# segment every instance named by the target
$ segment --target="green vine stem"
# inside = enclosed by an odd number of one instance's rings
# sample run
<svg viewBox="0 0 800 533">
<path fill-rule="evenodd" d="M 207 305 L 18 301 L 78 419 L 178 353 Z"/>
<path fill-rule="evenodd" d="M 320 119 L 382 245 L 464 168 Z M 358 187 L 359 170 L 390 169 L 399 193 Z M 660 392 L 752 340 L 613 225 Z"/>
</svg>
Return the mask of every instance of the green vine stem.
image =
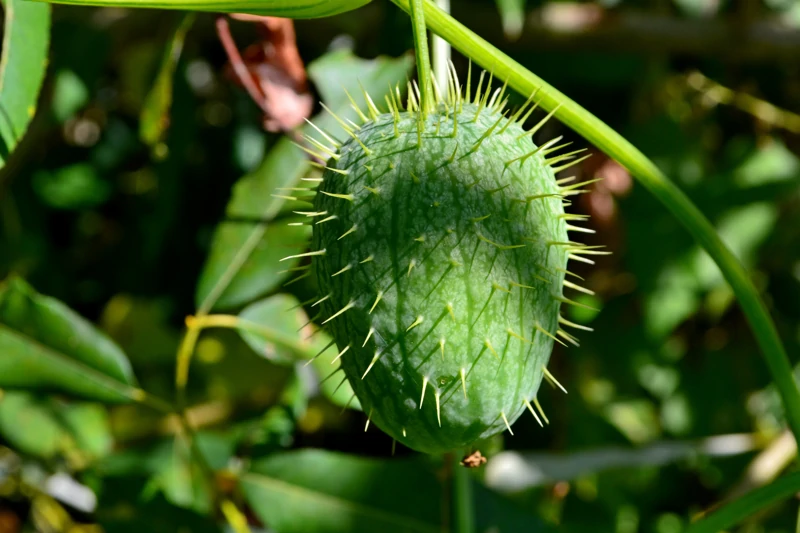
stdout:
<svg viewBox="0 0 800 533">
<path fill-rule="evenodd" d="M 725 530 L 739 523 L 746 518 L 759 511 L 785 500 L 800 491 L 800 472 L 787 475 L 764 487 L 759 488 L 728 504 L 709 515 L 689 525 L 684 533 L 717 533 Z"/>
<path fill-rule="evenodd" d="M 496 79 L 508 80 L 508 85 L 524 95 L 529 95 L 536 91 L 542 107 L 550 112 L 557 107 L 556 117 L 625 167 L 672 212 L 714 260 L 731 286 L 750 324 L 784 404 L 788 423 L 796 439 L 800 441 L 800 393 L 794 380 L 789 359 L 772 320 L 760 296 L 742 265 L 719 237 L 711 223 L 683 192 L 662 173 L 655 164 L 618 133 L 556 89 L 461 24 L 428 0 L 413 0 L 415 4 L 423 3 L 428 27 L 436 34 L 450 42 L 452 46 L 483 67 L 492 71 Z M 412 9 L 408 0 L 391 0 L 408 13 Z"/>
<path fill-rule="evenodd" d="M 426 23 L 425 24 L 424 0 L 410 0 L 410 14 L 412 21 L 415 45 L 415 53 L 418 76 L 418 81 L 421 95 L 420 108 L 423 119 L 427 114 L 433 101 L 431 78 L 431 69 L 428 46 Z"/>
</svg>

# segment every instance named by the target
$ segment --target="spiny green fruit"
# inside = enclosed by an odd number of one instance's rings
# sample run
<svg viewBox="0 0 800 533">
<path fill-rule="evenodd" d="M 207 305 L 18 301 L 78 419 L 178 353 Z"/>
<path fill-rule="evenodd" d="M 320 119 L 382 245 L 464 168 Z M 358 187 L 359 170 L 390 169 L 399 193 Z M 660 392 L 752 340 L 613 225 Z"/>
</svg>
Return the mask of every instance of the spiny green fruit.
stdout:
<svg viewBox="0 0 800 533">
<path fill-rule="evenodd" d="M 543 376 L 557 383 L 546 369 L 554 341 L 577 342 L 559 327 L 559 323 L 574 325 L 559 316 L 560 303 L 574 303 L 562 295 L 568 259 L 591 251 L 569 240 L 567 233 L 575 216 L 564 213 L 565 198 L 582 184 L 562 187 L 555 177 L 559 163 L 573 158 L 576 152 L 553 157 L 558 138 L 537 148 L 521 126 L 534 107 L 525 106 L 510 118 L 503 112 L 502 91 L 479 91 L 471 102 L 461 98 L 457 79 L 451 76 L 446 99 L 437 99 L 435 108 L 423 114 L 411 89 L 407 110 L 401 110 L 396 98 L 388 99 L 390 112 L 381 114 L 366 94 L 369 114 L 360 126 L 340 121 L 350 137 L 341 143 L 320 130 L 328 144 L 310 141 L 329 156 L 311 211 L 304 212 L 313 227 L 311 267 L 321 292 L 311 309 L 319 310 L 319 323 L 330 332 L 340 352 L 341 366 L 369 419 L 402 444 L 419 451 L 437 453 L 468 447 L 474 442 L 509 428 L 527 407 L 539 419 L 532 407 Z"/>
</svg>

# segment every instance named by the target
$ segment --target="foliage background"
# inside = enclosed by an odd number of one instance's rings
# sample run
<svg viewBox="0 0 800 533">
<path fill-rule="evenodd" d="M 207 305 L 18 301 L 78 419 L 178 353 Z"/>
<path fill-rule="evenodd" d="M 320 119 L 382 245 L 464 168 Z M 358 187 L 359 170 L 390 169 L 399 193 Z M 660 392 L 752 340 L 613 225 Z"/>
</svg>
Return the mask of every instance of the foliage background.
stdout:
<svg viewBox="0 0 800 533">
<path fill-rule="evenodd" d="M 224 231 L 253 230 L 253 212 L 270 205 L 276 182 L 306 173 L 302 153 L 263 128 L 259 109 L 225 72 L 226 57 L 210 14 L 187 21 L 172 12 L 55 7 L 49 71 L 32 126 L 0 175 L 0 275 L 24 278 L 35 290 L 64 302 L 114 340 L 125 353 L 142 389 L 172 401 L 177 350 L 187 325 L 240 241 Z M 481 531 L 551 531 L 679 532 L 692 514 L 769 481 L 788 467 L 796 453 L 750 332 L 717 269 L 659 204 L 614 164 L 597 154 L 580 168 L 581 177 L 605 176 L 574 208 L 594 216 L 588 244 L 606 244 L 615 254 L 581 271 L 603 311 L 574 317 L 595 327 L 578 348 L 556 349 L 551 369 L 571 394 L 548 390 L 540 396 L 551 423 L 541 430 L 532 418 L 521 418 L 510 434 L 485 444 L 491 462 L 476 475 L 476 507 Z M 282 532 L 375 531 L 365 508 L 403 517 L 395 531 L 436 531 L 448 499 L 446 466 L 399 448 L 391 459 L 392 440 L 373 428 L 364 434 L 364 415 L 330 399 L 331 386 L 319 391 L 324 364 L 305 365 L 256 335 L 215 328 L 201 333 L 185 394 L 191 421 L 201 429 L 194 439 L 214 476 L 190 461 L 189 443 L 173 417 L 136 404 L 108 406 L 51 394 L 6 390 L 0 397 L 0 531 L 215 531 L 237 527 L 219 500 L 235 501 L 253 528 Z M 800 349 L 800 118 L 796 113 L 800 89 L 800 2 L 687 0 L 673 2 L 529 3 L 521 34 L 515 38 L 515 2 L 501 2 L 507 34 L 494 2 L 454 1 L 452 14 L 608 123 L 654 159 L 709 216 L 761 287 L 790 355 Z M 299 53 L 308 64 L 315 97 L 340 104 L 339 85 L 356 74 L 376 81 L 376 92 L 411 75 L 411 32 L 408 17 L 387 2 L 375 2 L 350 14 L 296 23 Z M 275 292 L 291 292 L 302 302 L 315 293 L 305 279 L 282 290 L 274 258 L 265 244 L 213 308 L 277 328 L 298 338 L 302 317 L 276 318 Z M 760 513 L 741 529 L 754 532 L 794 531 L 798 505 L 791 501 Z M 192 24 L 176 65 L 163 61 L 164 51 L 181 23 Z M 253 24 L 231 21 L 232 31 L 241 48 L 257 39 Z M 561 135 L 584 145 L 573 133 L 551 121 L 539 140 Z M 169 109 L 152 91 L 155 86 L 172 95 Z M 325 493 L 348 503 L 325 508 Z M 156 140 L 139 133 L 155 120 Z M 297 235 L 274 236 L 283 245 L 298 241 Z M 11 325 L 10 315 L 0 305 L 0 324 Z M 281 223 L 291 209 L 275 205 Z"/>
</svg>

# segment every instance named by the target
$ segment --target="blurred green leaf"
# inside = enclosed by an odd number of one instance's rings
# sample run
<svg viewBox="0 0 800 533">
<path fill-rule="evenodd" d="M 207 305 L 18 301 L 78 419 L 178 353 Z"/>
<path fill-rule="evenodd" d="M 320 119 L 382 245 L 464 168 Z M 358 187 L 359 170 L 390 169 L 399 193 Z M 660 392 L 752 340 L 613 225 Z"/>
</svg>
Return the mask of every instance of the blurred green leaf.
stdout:
<svg viewBox="0 0 800 533">
<path fill-rule="evenodd" d="M 113 439 L 107 410 L 103 406 L 95 404 L 80 403 L 76 404 L 60 404 L 57 409 L 61 421 L 76 441 L 77 446 L 93 457 L 98 458 L 107 455 L 113 447 Z"/>
<path fill-rule="evenodd" d="M 756 258 L 756 252 L 758 248 L 772 232 L 777 220 L 777 214 L 776 207 L 770 203 L 763 202 L 729 210 L 720 219 L 716 225 L 721 238 L 741 261 L 745 265 L 749 267 L 753 266 Z M 707 254 L 697 248 L 695 263 L 695 276 L 702 287 L 707 290 L 724 284 L 724 279 L 718 268 Z"/>
<path fill-rule="evenodd" d="M 45 204 L 58 209 L 76 210 L 94 207 L 106 201 L 111 193 L 111 184 L 100 177 L 95 166 L 87 163 L 78 163 L 73 165 L 66 166 L 53 171 L 40 171 L 35 174 L 32 182 L 34 189 Z"/>
<path fill-rule="evenodd" d="M 140 498 L 144 500 L 150 500 L 161 494 L 173 505 L 205 514 L 211 511 L 212 507 L 210 488 L 206 477 L 192 453 L 189 441 L 183 435 L 160 441 L 154 446 L 127 449 L 110 456 L 97 466 L 106 477 L 126 479 L 133 477 L 147 477 L 148 482 Z M 233 454 L 234 438 L 230 435 L 201 431 L 194 436 L 197 449 L 211 469 L 218 470 L 225 468 Z"/>
<path fill-rule="evenodd" d="M 656 409 L 652 402 L 644 399 L 618 402 L 608 405 L 604 414 L 607 420 L 632 442 L 638 444 L 642 444 L 653 440 L 659 436 L 660 431 Z"/>
<path fill-rule="evenodd" d="M 50 459 L 63 454 L 73 468 L 81 468 L 95 459 L 103 457 L 109 453 L 113 444 L 113 439 L 106 410 L 101 406 L 95 404 L 77 403 L 67 403 L 50 399 L 37 397 L 27 392 L 17 391 L 8 391 L 0 396 L 0 434 L 19 451 L 39 458 Z"/>
<path fill-rule="evenodd" d="M 170 443 L 159 448 L 157 454 L 150 460 L 153 476 L 149 486 L 151 497 L 156 491 L 160 491 L 169 502 L 179 507 L 196 511 L 201 514 L 208 514 L 212 508 L 210 488 L 199 465 L 192 459 L 190 445 L 186 439 L 177 437 Z"/>
<path fill-rule="evenodd" d="M 38 96 L 46 71 L 50 33 L 50 6 L 21 0 L 2 0 L 4 7 L 4 28 L 2 57 L 0 61 L 0 169 L 4 166 L 9 156 L 24 134 L 35 112 Z"/>
<path fill-rule="evenodd" d="M 250 172 L 254 170 L 263 159 L 266 151 L 266 135 L 264 131 L 250 124 L 246 124 L 237 128 L 233 136 L 233 160 L 240 169 L 246 172 Z"/>
<path fill-rule="evenodd" d="M 310 63 L 308 67 L 308 74 L 322 97 L 322 101 L 340 117 L 346 120 L 358 120 L 357 113 L 351 108 L 348 92 L 362 108 L 366 108 L 363 92 L 367 92 L 378 107 L 383 109 L 384 95 L 388 94 L 390 87 L 394 87 L 398 84 L 405 85 L 409 72 L 413 65 L 413 57 L 408 55 L 395 58 L 382 56 L 372 59 L 363 59 L 356 56 L 349 49 L 340 49 L 331 52 Z M 321 128 L 340 138 L 347 137 L 339 123 L 326 113 L 322 113 L 313 120 Z M 318 136 L 313 129 L 306 129 L 305 133 Z"/>
<path fill-rule="evenodd" d="M 89 91 L 86 85 L 80 77 L 72 70 L 64 68 L 58 71 L 55 76 L 53 96 L 51 104 L 54 117 L 60 123 L 64 122 L 80 110 L 87 102 L 89 98 Z"/>
<path fill-rule="evenodd" d="M 146 97 L 140 116 L 140 128 L 139 133 L 141 140 L 152 147 L 157 148 L 162 141 L 169 124 L 169 116 L 173 95 L 173 77 L 183 49 L 185 38 L 195 19 L 194 13 L 182 14 L 169 40 L 169 44 L 165 48 L 160 67 L 154 83 Z"/>
<path fill-rule="evenodd" d="M 243 339 L 257 353 L 277 363 L 287 363 L 304 360 L 312 365 L 322 383 L 321 391 L 330 401 L 339 406 L 348 406 L 357 410 L 361 409 L 359 402 L 353 396 L 353 390 L 342 374 L 326 379 L 341 368 L 337 357 L 339 350 L 328 335 L 321 331 L 314 331 L 315 326 L 311 325 L 305 312 L 295 297 L 285 294 L 280 294 L 254 303 L 247 307 L 240 313 L 239 318 L 247 323 L 249 327 L 240 327 L 239 331 Z"/>
<path fill-rule="evenodd" d="M 285 205 L 285 200 L 274 196 L 280 188 L 294 187 L 310 168 L 305 153 L 284 136 L 276 143 L 258 169 L 237 181 L 225 213 L 230 220 L 219 225 L 212 240 L 211 251 L 200 276 L 195 296 L 196 305 L 201 312 L 234 307 L 248 302 L 275 289 L 280 282 L 288 278 L 289 272 L 278 273 L 296 266 L 297 261 L 285 261 L 278 267 L 278 259 L 292 254 L 291 250 L 274 243 L 272 239 L 303 246 L 301 235 L 309 235 L 308 228 L 301 226 L 286 227 L 271 223 Z M 316 82 L 326 104 L 343 118 L 356 118 L 344 89 L 353 94 L 360 92 L 359 81 L 376 102 L 380 102 L 391 86 L 405 80 L 411 64 L 408 57 L 393 59 L 382 57 L 371 60 L 357 59 L 350 51 L 340 50 L 326 55 L 309 65 L 309 75 Z M 319 127 L 333 131 L 341 131 L 336 121 L 327 112 L 313 119 Z M 307 125 L 302 131 L 314 135 L 314 129 Z M 279 240 L 284 235 L 287 241 Z M 263 254 L 255 255 L 261 249 Z"/>
<path fill-rule="evenodd" d="M 278 294 L 253 303 L 248 306 L 239 314 L 239 318 L 267 327 L 281 336 L 295 341 L 299 346 L 308 342 L 309 329 L 304 327 L 308 321 L 307 317 L 300 304 L 293 296 L 286 294 Z M 282 345 L 276 344 L 273 340 L 257 331 L 239 329 L 241 336 L 255 352 L 274 362 L 283 363 L 289 363 L 304 358 L 302 354 L 296 353 Z"/>
<path fill-rule="evenodd" d="M 497 6 L 500 13 L 504 32 L 507 38 L 514 40 L 518 39 L 522 32 L 525 19 L 525 8 L 526 0 L 496 0 Z"/>
<path fill-rule="evenodd" d="M 718 0 L 674 0 L 675 3 L 681 11 L 690 17 L 697 18 L 711 18 L 716 14 L 724 3 Z"/>
<path fill-rule="evenodd" d="M 254 464 L 251 470 L 240 479 L 240 486 L 253 510 L 266 526 L 278 533 L 335 533 L 416 532 L 437 533 L 441 532 L 441 489 L 433 471 L 422 460 L 397 460 L 387 461 L 363 458 L 319 450 L 304 450 L 273 455 Z"/>
<path fill-rule="evenodd" d="M 735 183 L 741 187 L 753 187 L 769 183 L 786 181 L 797 178 L 800 173 L 800 158 L 789 150 L 783 142 L 778 139 L 771 139 L 763 147 L 756 151 L 734 170 L 733 175 Z"/>
<path fill-rule="evenodd" d="M 12 278 L 0 286 L 0 387 L 58 391 L 85 398 L 109 402 L 125 402 L 140 398 L 142 392 L 135 387 L 136 382 L 128 361 L 123 352 L 104 334 L 58 300 L 39 294 L 21 279 Z"/>
<path fill-rule="evenodd" d="M 68 447 L 69 436 L 48 404 L 43 400 L 23 392 L 7 392 L 0 397 L 0 433 L 10 444 L 23 453 L 43 458 L 51 458 Z"/>
<path fill-rule="evenodd" d="M 118 294 L 111 298 L 106 305 L 98 321 L 98 325 L 122 348 L 134 365 L 161 365 L 171 367 L 174 363 L 174 355 L 180 341 L 180 332 L 175 325 L 170 322 L 170 315 L 172 307 L 166 299 L 147 299 L 126 294 Z"/>
<path fill-rule="evenodd" d="M 311 234 L 309 226 L 289 226 L 283 221 L 270 224 L 255 224 L 244 221 L 221 222 L 216 229 L 211 249 L 197 288 L 197 304 L 202 307 L 207 298 L 212 298 L 232 272 L 232 267 L 237 266 L 236 271 L 217 299 L 215 307 L 220 309 L 236 307 L 276 288 L 280 283 L 299 273 L 289 271 L 299 263 L 299 259 L 280 262 L 285 256 L 301 254 Z M 267 168 L 263 165 L 259 171 L 267 171 L 273 176 L 286 176 L 281 174 L 283 166 L 275 158 L 290 154 L 297 147 L 279 142 L 275 149 L 270 151 L 266 161 L 274 163 Z M 236 252 L 248 251 L 246 257 Z"/>
</svg>

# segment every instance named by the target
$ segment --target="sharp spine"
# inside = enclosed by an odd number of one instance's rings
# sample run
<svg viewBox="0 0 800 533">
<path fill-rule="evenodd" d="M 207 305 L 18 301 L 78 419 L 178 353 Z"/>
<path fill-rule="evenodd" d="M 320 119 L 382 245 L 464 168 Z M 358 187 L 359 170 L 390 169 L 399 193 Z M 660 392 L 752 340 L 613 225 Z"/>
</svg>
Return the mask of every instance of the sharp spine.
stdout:
<svg viewBox="0 0 800 533">
<path fill-rule="evenodd" d="M 285 257 L 279 260 L 279 262 L 292 259 L 309 257 L 325 255 L 326 249 L 321 250 L 308 252 L 300 254 L 293 255 Z"/>
<path fill-rule="evenodd" d="M 343 348 L 331 362 L 332 365 L 336 363 L 350 348 L 352 346 L 349 344 L 344 348 Z"/>
<path fill-rule="evenodd" d="M 361 378 L 363 380 L 367 375 L 370 371 L 374 365 L 379 359 L 382 354 L 382 352 L 378 351 L 376 351 L 374 356 L 369 365 L 364 373 Z"/>
<path fill-rule="evenodd" d="M 529 400 L 525 399 L 523 399 L 523 401 L 525 405 L 529 410 L 536 420 L 540 427 L 544 427 L 544 425 L 539 417 L 535 411 Z"/>
<path fill-rule="evenodd" d="M 534 404 L 544 420 L 546 424 L 549 424 L 549 421 L 540 404 L 537 397 L 534 397 L 533 400 Z"/>
<path fill-rule="evenodd" d="M 512 436 L 514 435 L 505 413 L 501 411 L 501 416 L 509 432 Z"/>
<path fill-rule="evenodd" d="M 356 305 L 354 301 L 351 300 L 351 301 L 340 310 L 330 317 L 321 323 L 323 324 L 323 325 L 327 323 L 341 315 L 347 311 L 351 309 Z"/>
</svg>

